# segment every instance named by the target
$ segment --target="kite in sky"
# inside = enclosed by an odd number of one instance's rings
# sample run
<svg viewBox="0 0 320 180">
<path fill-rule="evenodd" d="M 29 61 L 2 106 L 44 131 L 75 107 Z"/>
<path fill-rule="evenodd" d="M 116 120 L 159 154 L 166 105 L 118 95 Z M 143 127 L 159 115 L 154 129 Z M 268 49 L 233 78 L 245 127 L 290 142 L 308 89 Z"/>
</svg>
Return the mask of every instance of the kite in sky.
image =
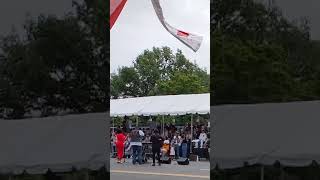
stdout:
<svg viewBox="0 0 320 180">
<path fill-rule="evenodd" d="M 187 32 L 180 30 L 177 29 L 168 24 L 165 19 L 163 15 L 162 9 L 159 0 L 151 0 L 154 9 L 161 23 L 168 32 L 169 32 L 175 37 L 190 48 L 195 52 L 199 49 L 203 38 L 201 36 Z M 125 5 L 127 0 L 110 0 L 110 29 L 113 29 L 112 28 L 120 14 L 122 10 Z"/>
</svg>

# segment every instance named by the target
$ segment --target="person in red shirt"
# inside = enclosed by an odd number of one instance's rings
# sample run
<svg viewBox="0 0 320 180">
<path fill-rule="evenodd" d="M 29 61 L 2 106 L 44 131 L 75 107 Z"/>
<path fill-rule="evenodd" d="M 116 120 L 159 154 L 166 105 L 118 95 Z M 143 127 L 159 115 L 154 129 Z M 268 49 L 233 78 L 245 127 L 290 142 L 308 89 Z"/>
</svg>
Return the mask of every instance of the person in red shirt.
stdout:
<svg viewBox="0 0 320 180">
<path fill-rule="evenodd" d="M 123 133 L 121 129 L 119 129 L 117 130 L 116 139 L 116 145 L 118 160 L 117 162 L 119 163 L 123 163 L 122 162 L 124 155 L 124 149 L 125 145 L 126 137 Z"/>
</svg>

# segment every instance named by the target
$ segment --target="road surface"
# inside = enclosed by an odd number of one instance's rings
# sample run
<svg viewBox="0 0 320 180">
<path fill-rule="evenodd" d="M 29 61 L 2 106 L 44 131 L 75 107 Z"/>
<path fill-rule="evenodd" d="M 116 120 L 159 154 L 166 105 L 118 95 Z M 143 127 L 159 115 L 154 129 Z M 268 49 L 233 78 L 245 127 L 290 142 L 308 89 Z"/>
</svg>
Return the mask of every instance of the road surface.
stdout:
<svg viewBox="0 0 320 180">
<path fill-rule="evenodd" d="M 174 161 L 170 164 L 163 164 L 160 166 L 157 165 L 152 167 L 150 162 L 146 164 L 140 165 L 133 165 L 130 160 L 124 163 L 125 164 L 120 164 L 116 163 L 115 159 L 111 158 L 110 161 L 110 172 L 111 180 L 162 180 L 165 178 L 172 180 L 201 180 L 210 179 L 210 164 L 208 161 L 198 162 L 192 162 L 188 165 L 178 165 L 176 161 Z"/>
</svg>

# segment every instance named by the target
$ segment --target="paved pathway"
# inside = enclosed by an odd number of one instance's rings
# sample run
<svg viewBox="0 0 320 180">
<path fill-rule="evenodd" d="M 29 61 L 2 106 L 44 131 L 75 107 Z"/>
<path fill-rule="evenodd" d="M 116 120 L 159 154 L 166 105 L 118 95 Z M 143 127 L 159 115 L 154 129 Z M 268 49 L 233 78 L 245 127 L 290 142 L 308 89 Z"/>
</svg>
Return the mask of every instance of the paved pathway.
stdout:
<svg viewBox="0 0 320 180">
<path fill-rule="evenodd" d="M 120 164 L 116 163 L 115 159 L 111 159 L 110 163 L 111 179 L 114 180 L 148 180 L 163 180 L 164 176 L 171 180 L 194 179 L 200 179 L 198 180 L 206 179 L 210 179 L 210 174 L 209 170 L 210 168 L 210 164 L 208 161 L 198 162 L 192 162 L 188 165 L 178 165 L 176 161 L 174 161 L 170 164 L 163 164 L 160 166 L 157 165 L 152 167 L 150 162 L 146 164 L 140 165 L 133 165 L 130 160 L 124 163 L 125 164 Z"/>
</svg>

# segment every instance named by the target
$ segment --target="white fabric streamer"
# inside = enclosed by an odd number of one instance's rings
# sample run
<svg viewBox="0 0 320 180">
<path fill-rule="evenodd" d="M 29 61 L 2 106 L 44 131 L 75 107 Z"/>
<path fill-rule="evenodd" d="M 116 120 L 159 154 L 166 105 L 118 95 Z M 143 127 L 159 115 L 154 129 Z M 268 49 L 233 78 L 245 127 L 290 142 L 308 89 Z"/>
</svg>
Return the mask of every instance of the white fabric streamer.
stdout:
<svg viewBox="0 0 320 180">
<path fill-rule="evenodd" d="M 199 49 L 202 42 L 203 37 L 198 35 L 194 34 L 179 30 L 173 27 L 169 24 L 166 21 L 163 15 L 163 12 L 159 0 L 151 0 L 155 11 L 161 23 L 165 28 L 168 31 L 175 37 L 183 43 L 189 47 L 195 52 Z"/>
</svg>

